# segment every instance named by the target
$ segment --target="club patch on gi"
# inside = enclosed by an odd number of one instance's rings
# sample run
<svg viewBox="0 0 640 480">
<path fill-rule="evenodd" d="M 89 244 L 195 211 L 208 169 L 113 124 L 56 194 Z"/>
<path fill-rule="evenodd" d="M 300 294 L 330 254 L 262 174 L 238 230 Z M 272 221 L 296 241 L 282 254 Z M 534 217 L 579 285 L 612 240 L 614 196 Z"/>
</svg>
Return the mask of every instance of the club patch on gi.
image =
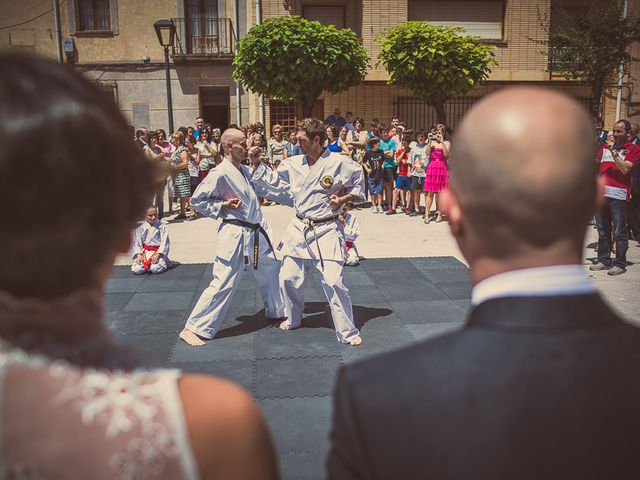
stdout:
<svg viewBox="0 0 640 480">
<path fill-rule="evenodd" d="M 320 181 L 322 187 L 329 190 L 334 183 L 334 178 L 329 175 L 325 175 Z"/>
</svg>

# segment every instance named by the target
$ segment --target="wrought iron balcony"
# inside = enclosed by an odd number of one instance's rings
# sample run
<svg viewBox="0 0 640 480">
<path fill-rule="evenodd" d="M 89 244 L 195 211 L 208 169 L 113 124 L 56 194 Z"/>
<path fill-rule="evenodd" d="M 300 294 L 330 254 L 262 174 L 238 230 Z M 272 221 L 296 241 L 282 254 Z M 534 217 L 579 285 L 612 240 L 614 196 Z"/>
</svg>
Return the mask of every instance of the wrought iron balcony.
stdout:
<svg viewBox="0 0 640 480">
<path fill-rule="evenodd" d="M 556 73 L 559 71 L 566 70 L 570 68 L 578 72 L 582 71 L 583 65 L 579 60 L 575 58 L 575 55 L 572 50 L 564 46 L 552 46 L 550 45 L 548 49 L 548 71 L 552 73 Z"/>
<path fill-rule="evenodd" d="M 187 59 L 191 58 L 196 59 L 230 58 L 234 55 L 236 38 L 231 19 L 227 18 L 207 17 L 194 17 L 190 18 L 173 18 L 172 20 L 176 26 L 176 36 L 173 48 L 173 60 Z"/>
</svg>

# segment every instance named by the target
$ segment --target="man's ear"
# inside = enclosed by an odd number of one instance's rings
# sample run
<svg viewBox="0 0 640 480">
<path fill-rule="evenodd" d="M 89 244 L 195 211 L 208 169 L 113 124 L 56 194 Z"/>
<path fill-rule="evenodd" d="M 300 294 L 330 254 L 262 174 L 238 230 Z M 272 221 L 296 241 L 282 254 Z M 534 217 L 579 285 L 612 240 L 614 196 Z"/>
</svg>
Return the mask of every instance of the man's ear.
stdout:
<svg viewBox="0 0 640 480">
<path fill-rule="evenodd" d="M 448 188 L 438 194 L 438 197 L 437 201 L 439 210 L 448 218 L 451 232 L 455 238 L 462 234 L 462 222 L 463 216 L 456 193 L 452 189 Z"/>
</svg>

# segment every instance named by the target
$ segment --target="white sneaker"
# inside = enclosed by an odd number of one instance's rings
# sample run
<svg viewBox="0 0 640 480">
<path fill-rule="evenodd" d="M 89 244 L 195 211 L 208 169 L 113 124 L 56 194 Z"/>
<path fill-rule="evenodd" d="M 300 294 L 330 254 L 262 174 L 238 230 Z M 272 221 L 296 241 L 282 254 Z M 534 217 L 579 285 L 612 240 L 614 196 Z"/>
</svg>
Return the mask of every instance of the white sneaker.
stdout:
<svg viewBox="0 0 640 480">
<path fill-rule="evenodd" d="M 377 206 L 376 209 L 375 213 L 381 213 L 382 211 L 381 207 Z"/>
</svg>

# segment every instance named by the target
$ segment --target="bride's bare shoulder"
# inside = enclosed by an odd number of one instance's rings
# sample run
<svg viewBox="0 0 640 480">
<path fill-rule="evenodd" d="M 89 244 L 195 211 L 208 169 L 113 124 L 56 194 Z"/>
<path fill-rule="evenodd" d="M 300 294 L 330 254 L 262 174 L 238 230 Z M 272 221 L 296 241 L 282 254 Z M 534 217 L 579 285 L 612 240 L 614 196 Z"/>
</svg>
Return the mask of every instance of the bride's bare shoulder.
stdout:
<svg viewBox="0 0 640 480">
<path fill-rule="evenodd" d="M 276 461 L 271 439 L 262 414 L 249 394 L 243 389 L 232 382 L 211 376 L 186 374 L 179 380 L 179 389 L 192 448 L 202 479 L 214 478 L 253 479 L 274 479 L 278 478 Z"/>
</svg>

